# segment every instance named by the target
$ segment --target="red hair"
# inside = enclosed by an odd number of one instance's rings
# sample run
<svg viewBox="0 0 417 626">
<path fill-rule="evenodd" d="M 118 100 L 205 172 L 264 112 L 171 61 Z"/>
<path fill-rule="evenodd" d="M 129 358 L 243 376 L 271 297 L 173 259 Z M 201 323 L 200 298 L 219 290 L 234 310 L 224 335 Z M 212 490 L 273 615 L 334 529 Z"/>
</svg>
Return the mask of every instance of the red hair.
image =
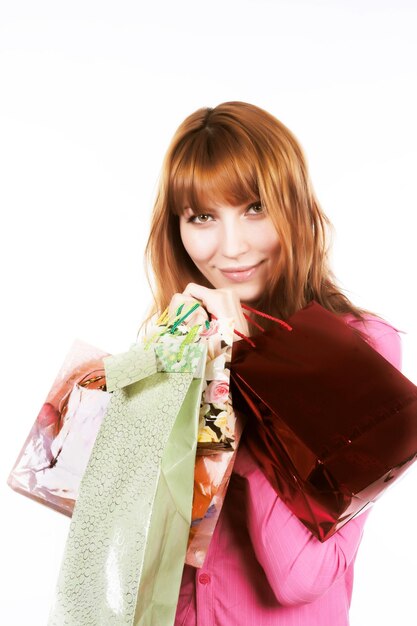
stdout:
<svg viewBox="0 0 417 626">
<path fill-rule="evenodd" d="M 179 216 L 188 205 L 201 214 L 211 201 L 224 201 L 235 205 L 259 199 L 269 215 L 279 236 L 281 249 L 279 260 L 260 300 L 252 306 L 279 317 L 287 318 L 314 299 L 327 309 L 338 314 L 351 313 L 359 319 L 370 312 L 355 306 L 341 290 L 329 266 L 327 241 L 333 227 L 317 201 L 309 175 L 305 156 L 297 140 L 290 130 L 271 114 L 256 106 L 242 102 L 226 102 L 214 108 L 201 108 L 186 118 L 176 131 L 164 159 L 157 195 L 153 210 L 150 233 L 145 251 L 145 259 L 153 271 L 155 282 L 153 290 L 154 303 L 145 323 L 156 313 L 161 312 L 167 307 L 174 293 L 182 292 L 190 281 L 211 287 L 189 257 L 181 241 L 179 226 Z M 149 272 L 146 268 L 149 283 Z"/>
</svg>

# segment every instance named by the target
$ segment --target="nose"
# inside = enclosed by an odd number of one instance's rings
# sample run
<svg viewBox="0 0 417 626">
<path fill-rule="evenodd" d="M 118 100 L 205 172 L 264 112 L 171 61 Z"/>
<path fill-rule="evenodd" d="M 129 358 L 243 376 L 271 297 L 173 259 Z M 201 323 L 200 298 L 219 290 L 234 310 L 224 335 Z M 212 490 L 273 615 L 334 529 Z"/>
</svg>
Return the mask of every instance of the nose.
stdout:
<svg viewBox="0 0 417 626">
<path fill-rule="evenodd" d="M 234 258 L 236 259 L 248 252 L 250 246 L 248 234 L 249 234 L 244 224 L 241 223 L 239 219 L 232 219 L 224 222 L 222 230 L 222 238 L 221 247 L 223 256 L 227 258 Z"/>
</svg>

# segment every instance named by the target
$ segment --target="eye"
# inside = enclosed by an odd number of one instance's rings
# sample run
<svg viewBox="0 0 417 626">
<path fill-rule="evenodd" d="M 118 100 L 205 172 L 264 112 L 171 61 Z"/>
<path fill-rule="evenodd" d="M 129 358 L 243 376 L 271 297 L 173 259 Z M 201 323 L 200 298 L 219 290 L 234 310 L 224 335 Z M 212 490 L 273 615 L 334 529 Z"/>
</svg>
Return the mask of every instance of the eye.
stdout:
<svg viewBox="0 0 417 626">
<path fill-rule="evenodd" d="M 263 212 L 264 210 L 263 206 L 261 202 L 262 201 L 258 201 L 256 202 L 255 202 L 250 205 L 249 206 L 247 210 L 249 211 L 251 209 L 255 210 L 255 214 L 258 214 Z"/>
<path fill-rule="evenodd" d="M 211 217 L 210 214 L 196 214 L 187 219 L 187 223 L 189 222 L 198 224 L 202 224 L 207 223 L 208 220 L 204 219 L 201 221 L 196 221 L 197 219 Z"/>
</svg>

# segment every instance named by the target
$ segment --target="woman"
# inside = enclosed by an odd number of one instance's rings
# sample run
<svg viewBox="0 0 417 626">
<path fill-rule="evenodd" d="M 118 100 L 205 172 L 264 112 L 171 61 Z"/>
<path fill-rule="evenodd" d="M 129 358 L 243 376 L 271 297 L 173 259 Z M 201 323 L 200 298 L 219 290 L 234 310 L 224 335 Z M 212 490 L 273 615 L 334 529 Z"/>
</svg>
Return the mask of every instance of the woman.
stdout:
<svg viewBox="0 0 417 626">
<path fill-rule="evenodd" d="M 208 314 L 235 318 L 236 342 L 243 335 L 254 336 L 259 332 L 243 314 L 241 302 L 279 318 L 287 318 L 314 300 L 330 311 L 341 316 L 395 367 L 400 368 L 401 352 L 399 335 L 395 329 L 382 319 L 354 305 L 340 290 L 328 265 L 326 237 L 330 223 L 316 200 L 303 153 L 294 135 L 277 119 L 258 107 L 242 102 L 228 102 L 213 108 L 200 109 L 188 117 L 179 127 L 165 157 L 146 253 L 155 277 L 154 297 L 155 305 L 148 318 L 168 307 L 172 313 L 182 302 L 203 304 L 187 322 L 193 324 L 207 318 Z M 353 580 L 353 566 L 368 512 L 355 517 L 324 543 L 316 539 L 289 510 L 277 495 L 246 446 L 244 431 L 224 505 L 202 569 L 184 566 L 175 624 L 185 626 L 203 625 L 240 626 L 344 626 L 348 624 Z"/>
</svg>

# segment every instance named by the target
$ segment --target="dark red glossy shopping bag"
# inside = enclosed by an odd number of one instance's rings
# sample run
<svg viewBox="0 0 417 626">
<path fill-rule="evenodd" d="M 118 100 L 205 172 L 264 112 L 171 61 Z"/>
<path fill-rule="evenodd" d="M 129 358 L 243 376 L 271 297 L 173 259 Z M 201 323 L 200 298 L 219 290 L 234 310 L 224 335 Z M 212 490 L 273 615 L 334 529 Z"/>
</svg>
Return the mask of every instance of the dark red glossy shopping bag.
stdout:
<svg viewBox="0 0 417 626">
<path fill-rule="evenodd" d="M 290 509 L 320 541 L 325 541 L 349 520 L 378 498 L 417 458 L 417 387 L 375 350 L 340 317 L 313 301 L 286 321 L 292 330 L 278 325 L 253 339 L 253 346 L 243 340 L 234 343 L 231 367 L 231 390 L 235 409 L 249 415 L 244 439 L 278 494 Z"/>
</svg>

